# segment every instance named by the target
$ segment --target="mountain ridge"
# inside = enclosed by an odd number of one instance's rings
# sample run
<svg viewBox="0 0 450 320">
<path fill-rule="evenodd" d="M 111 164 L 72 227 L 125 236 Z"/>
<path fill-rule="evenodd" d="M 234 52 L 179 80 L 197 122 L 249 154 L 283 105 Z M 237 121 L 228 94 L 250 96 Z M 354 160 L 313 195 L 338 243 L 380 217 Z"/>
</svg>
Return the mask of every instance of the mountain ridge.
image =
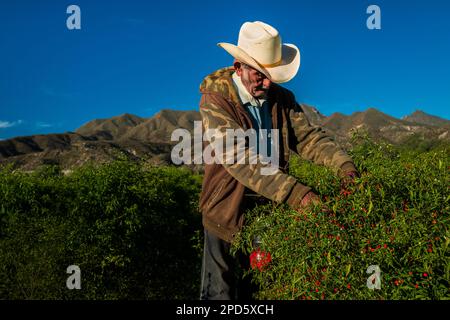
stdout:
<svg viewBox="0 0 450 320">
<path fill-rule="evenodd" d="M 170 141 L 172 131 L 179 128 L 188 129 L 192 134 L 194 121 L 201 121 L 200 113 L 196 110 L 186 111 L 163 109 L 151 117 L 146 118 L 127 113 L 107 118 L 88 121 L 73 132 L 59 133 L 16 137 L 0 141 L 0 163 L 13 163 L 15 167 L 27 170 L 32 170 L 44 164 L 58 164 L 65 169 L 81 165 L 89 161 L 98 162 L 107 162 L 118 157 L 119 154 L 124 154 L 131 158 L 137 160 L 141 159 L 155 165 L 171 163 L 170 158 L 171 149 L 177 142 Z M 300 104 L 311 125 L 319 125 L 346 148 L 350 147 L 352 132 L 363 130 L 376 140 L 384 140 L 394 144 L 401 144 L 415 136 L 422 140 L 432 140 L 450 142 L 450 121 L 418 110 L 411 114 L 399 119 L 372 108 L 347 115 L 337 112 L 329 116 L 322 115 L 316 108 L 307 104 Z"/>
</svg>

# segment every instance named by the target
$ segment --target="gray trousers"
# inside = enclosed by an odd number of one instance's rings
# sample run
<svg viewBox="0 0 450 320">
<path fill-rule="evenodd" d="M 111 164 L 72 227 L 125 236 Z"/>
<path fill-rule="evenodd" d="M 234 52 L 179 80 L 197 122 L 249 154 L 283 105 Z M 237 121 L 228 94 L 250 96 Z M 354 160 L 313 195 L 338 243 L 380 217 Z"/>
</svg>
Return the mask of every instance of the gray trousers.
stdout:
<svg viewBox="0 0 450 320">
<path fill-rule="evenodd" d="M 249 257 L 240 253 L 235 257 L 230 254 L 230 248 L 231 244 L 219 238 L 205 230 L 204 233 L 204 249 L 202 262 L 201 279 L 201 287 L 200 300 L 251 300 L 254 287 L 252 286 L 250 277 L 242 278 L 242 271 L 249 267 Z"/>
</svg>

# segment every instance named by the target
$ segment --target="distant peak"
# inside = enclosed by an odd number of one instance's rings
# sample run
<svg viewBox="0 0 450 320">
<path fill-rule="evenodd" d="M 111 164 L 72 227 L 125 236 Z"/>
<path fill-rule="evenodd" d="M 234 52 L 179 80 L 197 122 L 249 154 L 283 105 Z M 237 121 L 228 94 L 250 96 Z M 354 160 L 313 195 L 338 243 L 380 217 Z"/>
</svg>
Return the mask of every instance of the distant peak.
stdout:
<svg viewBox="0 0 450 320">
<path fill-rule="evenodd" d="M 125 113 L 120 116 L 127 117 L 132 117 L 136 115 L 134 115 L 129 113 Z"/>
<path fill-rule="evenodd" d="M 141 118 L 138 116 L 133 114 L 127 113 L 125 113 L 120 115 L 117 117 L 126 118 Z"/>
<path fill-rule="evenodd" d="M 165 114 L 169 113 L 171 114 L 175 112 L 176 112 L 176 110 L 168 109 L 162 109 L 157 113 L 161 114 Z"/>
<path fill-rule="evenodd" d="M 403 117 L 402 119 L 411 122 L 428 125 L 439 126 L 450 127 L 450 121 L 444 118 L 428 114 L 420 110 L 416 110 L 411 114 Z"/>
<path fill-rule="evenodd" d="M 346 117 L 346 115 L 340 112 L 335 112 L 331 114 L 330 117 Z"/>
<path fill-rule="evenodd" d="M 369 107 L 366 111 L 368 113 L 383 113 L 377 109 L 373 107 Z"/>
<path fill-rule="evenodd" d="M 422 116 L 430 117 L 434 117 L 438 118 L 438 117 L 427 113 L 421 110 L 417 109 L 414 112 L 408 115 L 404 116 L 404 118 L 419 117 L 424 117 Z"/>
</svg>

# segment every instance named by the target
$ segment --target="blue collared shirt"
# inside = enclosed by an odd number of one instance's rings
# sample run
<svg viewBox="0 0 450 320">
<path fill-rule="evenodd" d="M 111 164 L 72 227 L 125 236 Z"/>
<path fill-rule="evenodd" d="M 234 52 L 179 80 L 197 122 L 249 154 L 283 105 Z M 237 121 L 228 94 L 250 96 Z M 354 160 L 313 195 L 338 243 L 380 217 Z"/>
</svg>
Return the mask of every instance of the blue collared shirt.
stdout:
<svg viewBox="0 0 450 320">
<path fill-rule="evenodd" d="M 238 94 L 245 109 L 249 115 L 253 125 L 257 133 L 258 153 L 259 151 L 259 141 L 261 133 L 260 129 L 267 129 L 267 155 L 270 156 L 271 150 L 271 138 L 270 131 L 272 128 L 272 118 L 271 113 L 269 109 L 269 102 L 265 99 L 258 99 L 249 94 L 247 90 L 244 86 L 239 76 L 235 73 L 233 73 L 232 78 L 238 90 Z"/>
</svg>

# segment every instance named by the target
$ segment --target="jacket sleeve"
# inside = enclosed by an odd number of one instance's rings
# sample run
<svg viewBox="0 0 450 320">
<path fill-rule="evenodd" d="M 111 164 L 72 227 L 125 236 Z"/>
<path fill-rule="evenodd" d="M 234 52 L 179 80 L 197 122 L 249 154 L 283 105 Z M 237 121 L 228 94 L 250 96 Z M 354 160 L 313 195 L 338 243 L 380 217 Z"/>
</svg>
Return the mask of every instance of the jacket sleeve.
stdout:
<svg viewBox="0 0 450 320">
<path fill-rule="evenodd" d="M 331 137 L 320 127 L 310 125 L 309 121 L 299 105 L 297 103 L 295 111 L 291 109 L 289 114 L 289 118 L 295 135 L 295 151 L 303 158 L 311 161 L 317 164 L 326 166 L 332 168 L 339 176 L 343 176 L 346 172 L 353 171 L 357 171 L 351 158 L 339 145 L 335 140 Z"/>
<path fill-rule="evenodd" d="M 292 176 L 283 173 L 278 169 L 270 174 L 262 174 L 264 168 L 269 169 L 270 164 L 263 164 L 259 159 L 256 163 L 252 162 L 252 154 L 249 147 L 244 145 L 245 141 L 241 139 L 233 139 L 233 148 L 226 148 L 224 155 L 220 162 L 228 173 L 241 183 L 255 192 L 263 196 L 276 202 L 286 202 L 295 209 L 299 206 L 303 196 L 312 189 L 300 183 Z M 209 145 L 213 143 L 218 136 L 223 141 L 227 141 L 227 136 L 233 133 L 229 129 L 237 130 L 242 128 L 225 109 L 222 105 L 228 103 L 225 99 L 219 96 L 211 94 L 203 94 L 200 104 L 200 110 L 205 136 L 208 130 L 217 130 L 213 139 L 207 138 Z M 245 163 L 239 163 L 238 159 L 238 150 L 242 147 L 245 151 Z M 235 161 L 228 163 L 224 159 L 231 153 Z"/>
</svg>

